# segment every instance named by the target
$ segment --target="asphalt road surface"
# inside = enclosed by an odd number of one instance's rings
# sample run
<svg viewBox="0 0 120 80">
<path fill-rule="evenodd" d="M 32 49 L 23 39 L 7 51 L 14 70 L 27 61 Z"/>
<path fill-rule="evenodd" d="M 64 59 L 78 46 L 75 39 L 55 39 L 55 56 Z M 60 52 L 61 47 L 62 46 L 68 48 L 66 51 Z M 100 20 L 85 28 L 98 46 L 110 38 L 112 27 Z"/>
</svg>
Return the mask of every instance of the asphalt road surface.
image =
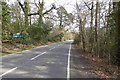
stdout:
<svg viewBox="0 0 120 80">
<path fill-rule="evenodd" d="M 1 64 L 0 69 L 1 67 L 0 76 L 2 78 L 88 78 L 90 77 L 93 78 L 97 76 L 93 73 L 88 70 L 93 70 L 91 69 L 82 69 L 87 65 L 84 65 L 88 63 L 81 62 L 76 60 L 74 59 L 78 59 L 78 57 L 75 57 L 75 56 L 77 52 L 73 51 L 71 45 L 72 41 L 66 41 L 68 42 L 64 42 L 56 43 L 44 46 L 31 49 L 20 52 L 15 53 L 1 57 L 2 59 L 2 61 L 0 63 Z M 84 61 L 84 59 L 80 59 L 80 57 L 79 59 Z M 75 62 L 77 61 L 77 63 Z M 81 63 L 78 63 L 79 62 Z"/>
</svg>

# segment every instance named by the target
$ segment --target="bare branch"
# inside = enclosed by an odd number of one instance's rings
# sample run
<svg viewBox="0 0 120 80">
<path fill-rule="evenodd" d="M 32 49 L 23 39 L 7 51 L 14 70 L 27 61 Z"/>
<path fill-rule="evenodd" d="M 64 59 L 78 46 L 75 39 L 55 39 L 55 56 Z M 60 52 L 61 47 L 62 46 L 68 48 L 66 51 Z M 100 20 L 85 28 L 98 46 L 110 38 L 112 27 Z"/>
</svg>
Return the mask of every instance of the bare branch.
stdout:
<svg viewBox="0 0 120 80">
<path fill-rule="evenodd" d="M 37 13 L 32 13 L 28 14 L 28 16 L 37 15 L 39 15 L 38 11 Z"/>
<path fill-rule="evenodd" d="M 35 0 L 34 1 L 35 6 L 39 9 L 39 7 L 35 2 Z"/>
<path fill-rule="evenodd" d="M 55 9 L 55 6 L 52 6 L 54 7 L 50 7 L 52 8 L 48 10 L 43 13 L 43 15 L 47 14 L 49 12 L 53 9 Z"/>
<path fill-rule="evenodd" d="M 39 9 L 40 8 L 35 2 L 35 6 Z"/>
<path fill-rule="evenodd" d="M 88 9 L 91 10 L 91 8 L 86 4 L 88 3 L 84 2 Z"/>
<path fill-rule="evenodd" d="M 24 7 L 23 6 L 19 0 L 17 0 L 23 11 L 25 11 Z"/>
</svg>

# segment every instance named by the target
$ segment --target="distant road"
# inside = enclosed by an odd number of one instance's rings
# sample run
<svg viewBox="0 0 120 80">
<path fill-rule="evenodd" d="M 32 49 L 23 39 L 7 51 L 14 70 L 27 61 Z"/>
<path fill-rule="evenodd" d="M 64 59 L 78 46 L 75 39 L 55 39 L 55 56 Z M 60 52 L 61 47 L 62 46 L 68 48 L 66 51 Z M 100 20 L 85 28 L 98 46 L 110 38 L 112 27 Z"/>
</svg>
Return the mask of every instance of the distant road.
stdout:
<svg viewBox="0 0 120 80">
<path fill-rule="evenodd" d="M 2 65 L 0 67 L 2 70 L 0 76 L 0 77 L 5 78 L 66 78 L 75 77 L 71 75 L 75 75 L 75 71 L 71 72 L 72 70 L 72 65 L 74 61 L 71 61 L 71 59 L 74 58 L 70 55 L 74 53 L 74 52 L 71 53 L 72 48 L 71 45 L 72 41 L 66 41 L 68 42 L 64 42 L 56 43 L 44 46 L 32 49 L 23 51 L 21 52 L 14 53 L 9 55 L 6 55 L 2 57 Z M 76 76 L 79 77 L 79 76 L 80 75 Z M 80 74 L 79 72 L 78 74 Z"/>
</svg>

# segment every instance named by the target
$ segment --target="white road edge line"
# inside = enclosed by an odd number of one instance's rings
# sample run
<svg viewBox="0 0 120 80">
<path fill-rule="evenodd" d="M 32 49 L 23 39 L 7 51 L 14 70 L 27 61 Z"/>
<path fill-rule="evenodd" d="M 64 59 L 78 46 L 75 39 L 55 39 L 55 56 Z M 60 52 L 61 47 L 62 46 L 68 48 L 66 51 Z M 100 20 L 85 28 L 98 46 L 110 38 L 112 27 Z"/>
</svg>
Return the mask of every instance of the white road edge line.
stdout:
<svg viewBox="0 0 120 80">
<path fill-rule="evenodd" d="M 0 75 L 0 77 L 1 77 L 17 69 L 19 67 L 14 67 L 16 68 L 11 69 L 8 71 Z"/>
<path fill-rule="evenodd" d="M 70 59 L 71 47 L 71 43 L 69 49 L 68 59 L 67 72 L 67 79 L 69 80 L 70 78 Z"/>
<path fill-rule="evenodd" d="M 44 52 L 30 59 L 31 60 L 33 60 L 38 57 L 46 53 L 47 52 Z"/>
</svg>

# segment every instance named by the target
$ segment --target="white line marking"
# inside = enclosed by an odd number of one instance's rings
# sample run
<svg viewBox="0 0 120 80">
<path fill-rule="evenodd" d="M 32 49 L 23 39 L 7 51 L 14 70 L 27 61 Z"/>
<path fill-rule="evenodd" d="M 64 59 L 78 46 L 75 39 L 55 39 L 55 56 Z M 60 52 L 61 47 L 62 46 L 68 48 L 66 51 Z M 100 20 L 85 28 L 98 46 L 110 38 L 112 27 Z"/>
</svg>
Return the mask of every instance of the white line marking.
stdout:
<svg viewBox="0 0 120 80">
<path fill-rule="evenodd" d="M 45 47 L 49 46 L 47 45 L 43 46 Z"/>
<path fill-rule="evenodd" d="M 49 50 L 53 50 L 51 49 L 53 48 L 49 49 Z"/>
<path fill-rule="evenodd" d="M 70 59 L 71 47 L 71 43 L 69 49 L 68 59 L 67 72 L 67 79 L 69 80 L 70 78 Z"/>
<path fill-rule="evenodd" d="M 16 67 L 0 75 L 0 77 L 1 77 L 17 69 L 19 67 Z"/>
<path fill-rule="evenodd" d="M 57 46 L 50 49 L 48 50 L 52 50 L 55 49 L 57 47 L 61 46 L 63 44 L 61 44 L 57 45 Z"/>
<path fill-rule="evenodd" d="M 61 45 L 57 45 L 57 47 L 59 46 Z"/>
<path fill-rule="evenodd" d="M 50 49 L 48 50 L 52 50 L 56 48 L 57 47 L 54 47 Z"/>
<path fill-rule="evenodd" d="M 55 48 L 52 48 L 48 50 L 53 50 Z"/>
<path fill-rule="evenodd" d="M 46 53 L 47 52 L 44 52 L 30 59 L 31 60 L 33 60 L 38 57 Z"/>
</svg>

